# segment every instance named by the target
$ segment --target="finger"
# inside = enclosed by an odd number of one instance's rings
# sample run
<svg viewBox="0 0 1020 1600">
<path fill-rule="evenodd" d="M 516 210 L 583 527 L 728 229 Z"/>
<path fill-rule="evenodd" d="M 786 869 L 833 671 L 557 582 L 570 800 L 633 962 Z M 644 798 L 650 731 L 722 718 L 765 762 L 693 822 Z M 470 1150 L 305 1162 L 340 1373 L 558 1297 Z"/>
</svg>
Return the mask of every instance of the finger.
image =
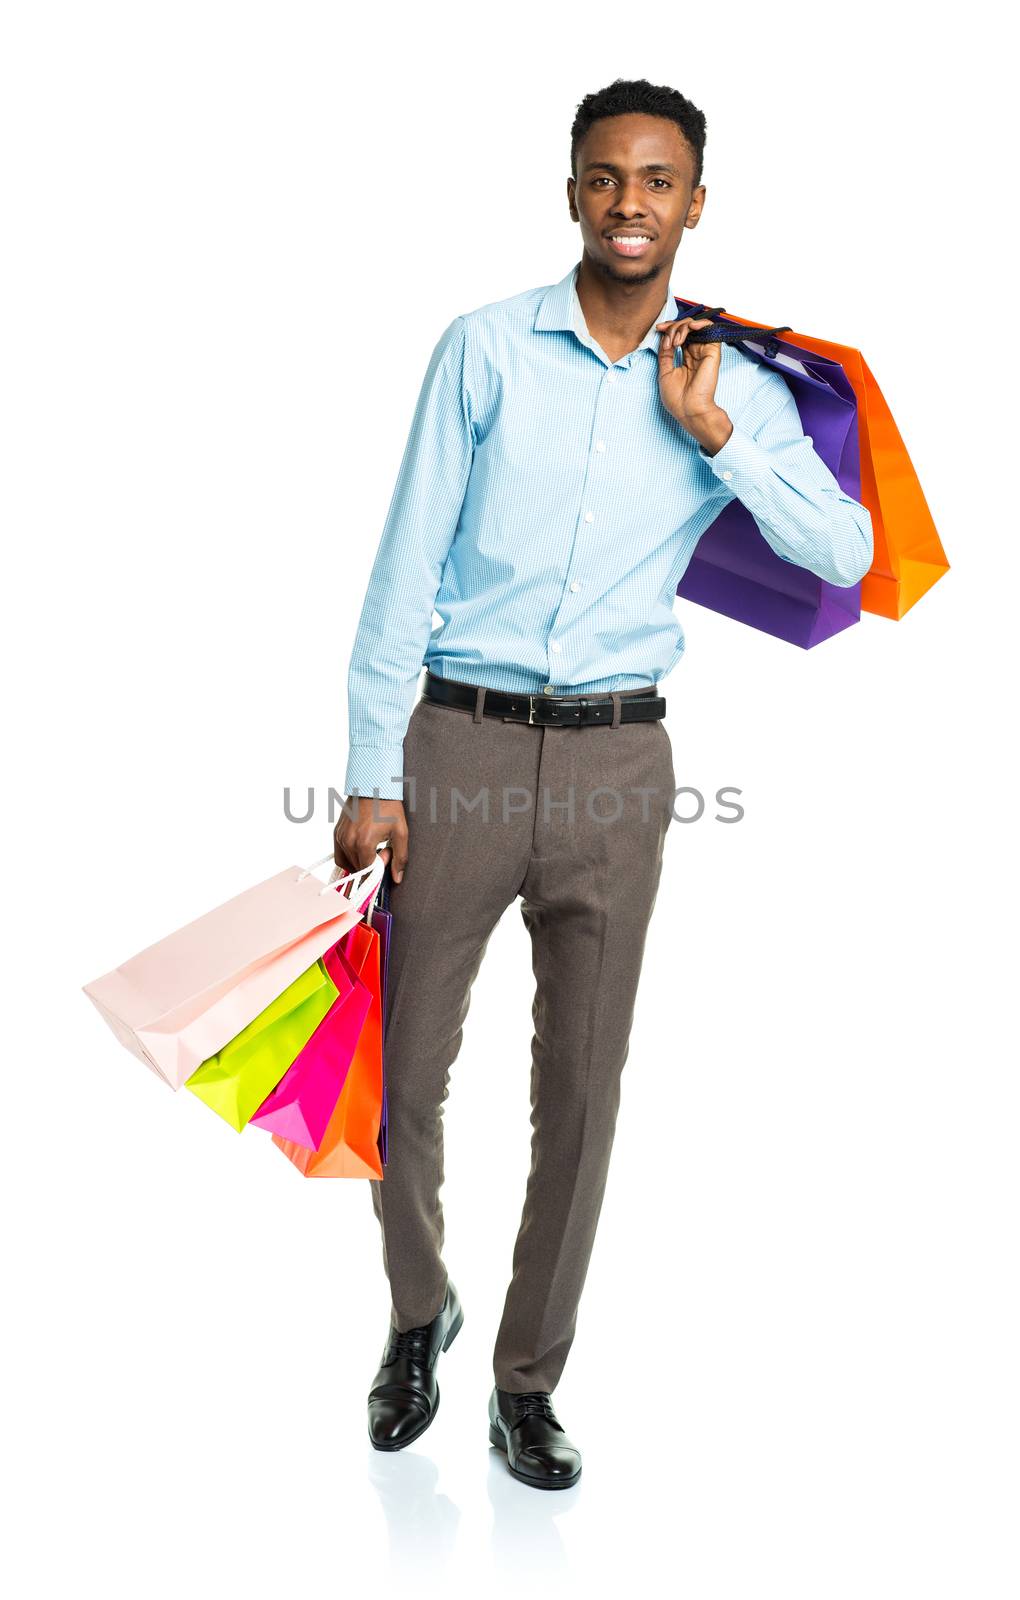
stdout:
<svg viewBox="0 0 1020 1600">
<path fill-rule="evenodd" d="M 684 365 L 677 366 L 675 358 L 677 349 L 683 348 L 683 342 L 687 329 L 667 335 L 660 346 L 659 359 L 660 372 L 683 372 Z M 692 346 L 692 350 L 700 347 Z"/>
<path fill-rule="evenodd" d="M 660 380 L 683 370 L 677 368 L 675 362 L 675 348 L 669 339 L 665 338 L 661 341 L 658 356 L 658 369 Z"/>
<path fill-rule="evenodd" d="M 679 334 L 684 325 L 690 319 L 674 319 L 656 324 L 656 328 L 662 333 L 667 349 L 672 350 L 676 348 Z"/>
<path fill-rule="evenodd" d="M 665 320 L 655 324 L 656 329 L 661 330 L 682 328 L 685 324 L 696 327 L 710 326 L 714 324 L 711 318 L 699 318 L 695 319 L 688 316 L 682 318 Z"/>
<path fill-rule="evenodd" d="M 393 853 L 393 861 L 391 871 L 393 880 L 398 883 L 402 881 L 408 858 L 408 846 L 406 838 L 398 842 Z"/>
<path fill-rule="evenodd" d="M 338 822 L 334 830 L 334 863 L 337 867 L 349 870 L 353 868 L 353 863 L 348 856 L 344 846 L 342 831 L 342 822 Z"/>
<path fill-rule="evenodd" d="M 689 317 L 684 317 L 655 325 L 662 331 L 666 347 L 670 350 L 683 347 L 691 328 L 699 328 L 713 325 L 711 318 L 703 318 L 693 319 Z"/>
<path fill-rule="evenodd" d="M 694 342 L 684 349 L 684 362 L 696 367 L 706 364 L 718 363 L 720 359 L 722 346 L 719 342 L 704 343 Z"/>
<path fill-rule="evenodd" d="M 684 319 L 685 324 L 679 336 L 678 343 L 683 345 L 691 330 L 713 325 L 711 319 L 689 319 Z M 710 347 L 702 343 L 692 344 L 692 350 L 696 348 L 702 350 Z"/>
<path fill-rule="evenodd" d="M 358 830 L 352 827 L 347 829 L 340 835 L 339 846 L 342 859 L 336 864 L 345 866 L 349 872 L 361 872 L 367 870 L 373 864 L 375 853 L 370 844 L 366 847 Z"/>
</svg>

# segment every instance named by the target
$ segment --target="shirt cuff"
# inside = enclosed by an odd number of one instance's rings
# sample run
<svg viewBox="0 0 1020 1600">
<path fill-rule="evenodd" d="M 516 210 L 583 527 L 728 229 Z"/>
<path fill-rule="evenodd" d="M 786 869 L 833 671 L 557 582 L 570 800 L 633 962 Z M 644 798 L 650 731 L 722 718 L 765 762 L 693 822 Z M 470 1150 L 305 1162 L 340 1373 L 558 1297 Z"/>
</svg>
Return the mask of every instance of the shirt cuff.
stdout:
<svg viewBox="0 0 1020 1600">
<path fill-rule="evenodd" d="M 403 776 L 403 745 L 399 744 L 391 747 L 362 745 L 350 745 L 345 782 L 345 795 L 356 794 L 370 799 L 375 792 L 380 799 L 405 799 L 405 789 L 401 780 Z"/>
<path fill-rule="evenodd" d="M 701 446 L 697 447 L 699 456 L 712 470 L 715 475 L 733 495 L 743 497 L 744 490 L 758 488 L 772 476 L 772 467 L 769 453 L 750 436 L 735 425 L 726 443 L 712 456 Z"/>
</svg>

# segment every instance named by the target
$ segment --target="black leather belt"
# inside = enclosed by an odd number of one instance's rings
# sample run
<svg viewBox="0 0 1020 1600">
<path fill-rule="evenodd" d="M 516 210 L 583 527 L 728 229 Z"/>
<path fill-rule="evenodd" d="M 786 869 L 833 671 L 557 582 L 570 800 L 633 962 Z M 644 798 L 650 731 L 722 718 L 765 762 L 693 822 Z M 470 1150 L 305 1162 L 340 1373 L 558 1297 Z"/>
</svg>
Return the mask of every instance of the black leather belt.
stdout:
<svg viewBox="0 0 1020 1600">
<path fill-rule="evenodd" d="M 613 723 L 614 701 L 609 695 L 581 696 L 556 696 L 543 693 L 521 694 L 486 688 L 483 709 L 484 714 L 541 726 L 574 726 Z M 422 697 L 434 703 L 475 711 L 479 686 L 439 677 L 427 671 Z M 622 694 L 620 698 L 620 721 L 650 721 L 665 718 L 666 702 L 653 685 L 646 690 Z"/>
</svg>

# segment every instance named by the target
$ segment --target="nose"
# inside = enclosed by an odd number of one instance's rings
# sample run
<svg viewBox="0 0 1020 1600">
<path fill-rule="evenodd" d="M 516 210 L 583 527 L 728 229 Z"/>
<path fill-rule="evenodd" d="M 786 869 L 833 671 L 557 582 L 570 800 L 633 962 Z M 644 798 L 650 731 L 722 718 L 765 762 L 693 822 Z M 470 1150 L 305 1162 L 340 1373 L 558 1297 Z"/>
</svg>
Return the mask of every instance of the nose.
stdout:
<svg viewBox="0 0 1020 1600">
<path fill-rule="evenodd" d="M 644 202 L 645 196 L 637 179 L 633 184 L 625 184 L 619 193 L 613 209 L 614 214 L 642 217 L 645 213 Z"/>
</svg>

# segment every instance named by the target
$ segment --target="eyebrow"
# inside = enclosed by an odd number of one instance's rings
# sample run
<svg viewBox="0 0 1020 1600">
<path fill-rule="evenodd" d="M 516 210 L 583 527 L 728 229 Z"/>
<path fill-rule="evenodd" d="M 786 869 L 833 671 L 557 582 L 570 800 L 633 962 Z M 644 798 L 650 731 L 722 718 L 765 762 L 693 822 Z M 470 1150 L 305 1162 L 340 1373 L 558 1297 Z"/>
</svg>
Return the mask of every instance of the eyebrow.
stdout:
<svg viewBox="0 0 1020 1600">
<path fill-rule="evenodd" d="M 685 176 L 675 165 L 668 163 L 646 163 L 637 170 L 643 173 L 659 171 L 669 172 L 681 179 Z M 602 169 L 618 174 L 623 171 L 619 166 L 613 163 L 604 161 L 593 161 L 585 164 L 581 170 L 585 173 L 597 169 Z"/>
</svg>

